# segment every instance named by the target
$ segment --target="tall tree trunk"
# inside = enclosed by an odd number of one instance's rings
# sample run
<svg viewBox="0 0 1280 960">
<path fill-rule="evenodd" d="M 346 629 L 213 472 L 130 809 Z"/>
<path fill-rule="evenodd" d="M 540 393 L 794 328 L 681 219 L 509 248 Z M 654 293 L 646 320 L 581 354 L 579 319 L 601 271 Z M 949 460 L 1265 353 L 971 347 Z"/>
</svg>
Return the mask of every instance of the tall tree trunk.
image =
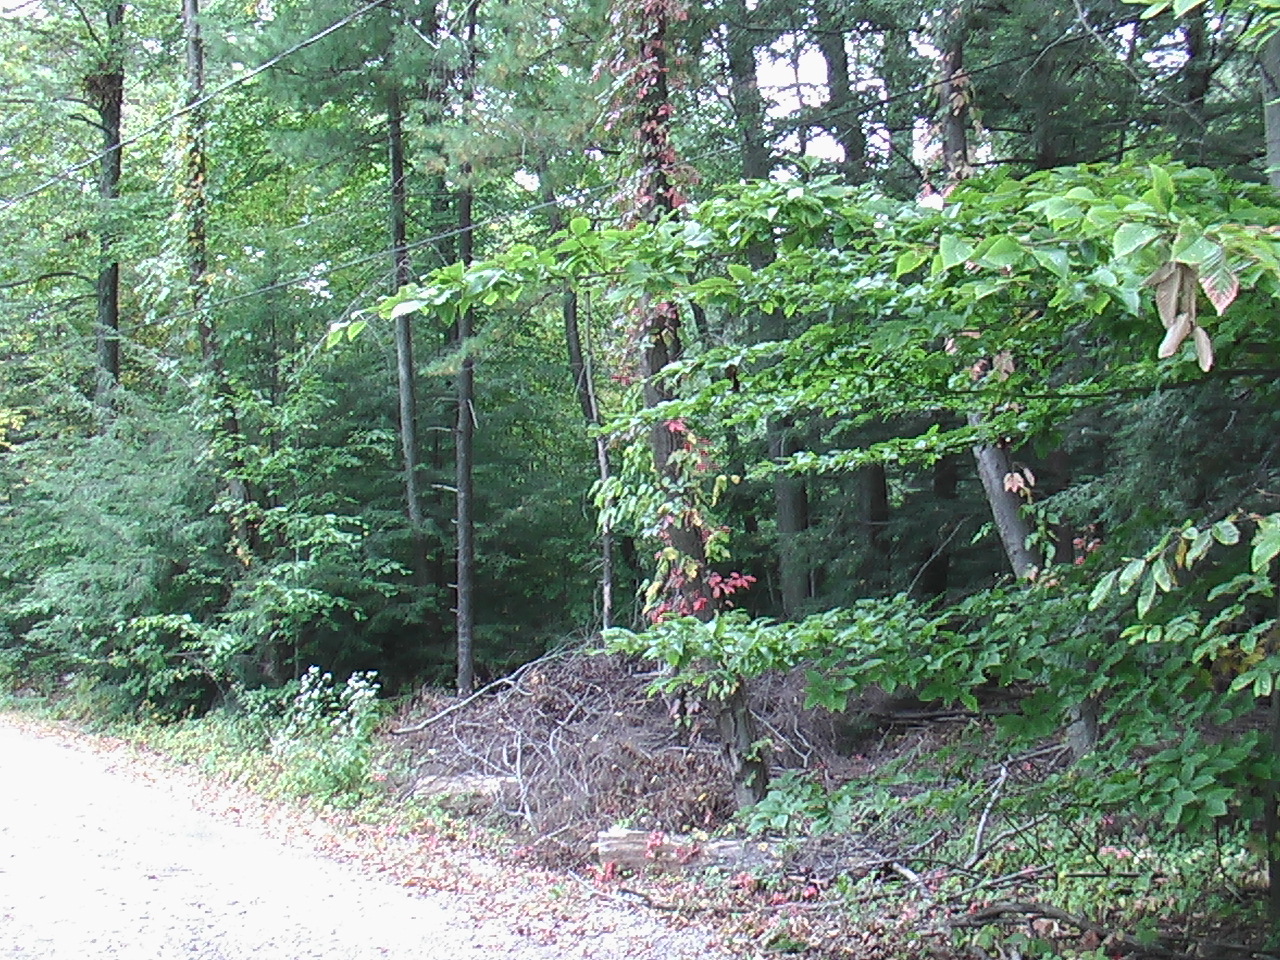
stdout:
<svg viewBox="0 0 1280 960">
<path fill-rule="evenodd" d="M 939 517 L 934 540 L 927 548 L 920 571 L 917 577 L 921 594 L 930 598 L 943 598 L 948 591 L 951 560 L 950 542 L 955 533 L 953 518 L 947 515 L 958 494 L 959 466 L 957 456 L 945 456 L 935 465 L 932 472 L 932 493 Z"/>
<path fill-rule="evenodd" d="M 1268 180 L 1274 191 L 1280 192 L 1280 29 L 1265 38 L 1259 58 L 1264 104 L 1264 130 Z M 1280 942 L 1280 780 L 1274 776 L 1264 787 L 1264 830 L 1267 841 L 1268 881 L 1268 917 L 1272 938 Z M 1269 747 L 1271 765 L 1280 764 L 1280 691 L 1272 690 L 1269 717 L 1270 732 Z"/>
<path fill-rule="evenodd" d="M 634 4 L 642 35 L 637 79 L 641 93 L 639 135 L 644 179 L 640 217 L 654 220 L 671 215 L 680 204 L 670 176 L 676 160 L 670 137 L 669 50 L 668 22 L 671 10 L 666 2 Z M 762 800 L 767 789 L 768 767 L 758 751 L 755 723 L 750 710 L 746 678 L 718 706 L 718 724 L 726 758 L 734 784 L 735 800 L 742 807 Z M 662 370 L 683 355 L 680 312 L 676 303 L 642 303 L 640 323 L 644 345 L 641 367 L 645 406 L 652 408 L 673 398 L 670 386 L 658 378 Z M 703 530 L 686 510 L 668 525 L 669 544 L 683 561 L 680 576 L 666 585 L 678 609 L 708 621 L 714 615 L 715 605 L 707 579 L 707 561 Z M 664 423 L 655 423 L 649 434 L 656 473 L 677 488 L 681 483 L 678 452 L 685 436 Z"/>
<path fill-rule="evenodd" d="M 1023 515 L 1021 498 L 1006 487 L 1006 477 L 1013 471 L 1006 448 L 992 444 L 981 444 L 973 447 L 979 474 L 1005 554 L 1015 576 L 1019 578 L 1033 577 L 1043 564 L 1043 558 L 1027 545 L 1031 529 Z M 985 421 L 981 414 L 971 412 L 969 419 L 970 426 L 980 426 Z"/>
<path fill-rule="evenodd" d="M 1280 30 L 1267 36 L 1260 53 L 1259 65 L 1264 103 L 1263 107 L 1265 139 L 1265 151 L 1268 181 L 1274 190 L 1280 192 Z"/>
<path fill-rule="evenodd" d="M 226 443 L 225 494 L 233 502 L 246 507 L 253 501 L 240 448 L 241 427 L 228 381 L 214 318 L 208 302 L 210 278 L 208 268 L 208 210 L 205 90 L 205 58 L 199 0 L 182 0 L 182 19 L 186 51 L 186 106 L 182 144 L 184 174 L 179 191 L 185 222 L 188 296 L 196 321 L 201 357 L 208 380 L 208 394 L 215 418 L 214 441 Z M 251 519 L 252 511 L 244 510 L 229 514 L 230 549 L 244 567 L 252 564 L 261 540 L 257 521 Z M 282 678 L 281 651 L 269 643 L 257 653 L 263 674 L 273 680 Z"/>
<path fill-rule="evenodd" d="M 802 543 L 802 534 L 809 528 L 809 510 L 808 487 L 804 478 L 796 476 L 778 476 L 773 483 L 774 502 L 778 540 L 779 588 L 783 616 L 795 620 L 803 614 L 805 603 L 813 596 L 811 564 Z M 769 421 L 767 441 L 770 459 L 782 459 L 800 450 L 792 432 L 792 423 L 788 417 Z"/>
<path fill-rule="evenodd" d="M 941 105 L 941 131 L 943 162 L 949 178 L 953 180 L 965 179 L 971 171 L 968 149 L 968 130 L 969 118 L 967 80 L 964 70 L 964 46 L 963 27 L 958 23 L 942 57 L 942 74 L 939 90 Z"/>
<path fill-rule="evenodd" d="M 460 314 L 457 326 L 457 338 L 462 357 L 457 378 L 457 416 L 455 434 L 456 541 L 457 562 L 456 577 L 457 686 L 459 696 L 468 696 L 474 691 L 474 586 L 475 580 L 474 463 L 475 397 L 473 360 L 470 354 L 474 322 L 472 312 L 468 310 Z M 472 171 L 469 163 L 463 163 L 462 170 L 463 185 L 458 196 L 459 260 L 468 266 L 474 258 L 473 213 L 474 192 L 469 181 Z M 468 106 L 474 103 L 474 80 L 477 54 L 475 47 L 478 0 L 472 0 L 468 7 L 465 37 L 468 53 L 465 100 Z"/>
<path fill-rule="evenodd" d="M 95 396 L 100 405 L 109 406 L 114 391 L 120 380 L 119 308 L 120 266 L 118 256 L 115 202 L 118 198 L 122 167 L 122 123 L 124 96 L 124 39 L 123 30 L 126 6 L 121 3 L 110 6 L 106 11 L 107 31 L 97 68 L 86 77 L 85 85 L 102 133 L 103 154 L 99 166 L 98 189 L 99 210 L 103 225 L 100 236 L 99 267 L 95 285 L 96 309 L 95 337 L 97 348 L 98 366 Z"/>
<path fill-rule="evenodd" d="M 840 167 L 843 178 L 847 183 L 858 184 L 866 180 L 866 138 L 852 94 L 848 50 L 846 45 L 844 4 L 835 3 L 827 5 L 822 14 L 816 43 L 827 67 L 826 126 L 842 148 L 844 157 Z"/>
<path fill-rule="evenodd" d="M 579 321 L 579 300 L 574 289 L 565 289 L 562 301 L 562 312 L 569 371 L 574 385 L 574 389 L 586 426 L 595 432 L 594 443 L 599 479 L 602 485 L 607 484 L 613 475 L 606 437 L 597 430 L 601 422 L 592 369 L 583 345 Z M 614 621 L 613 603 L 614 589 L 614 537 L 609 509 L 602 511 L 600 525 L 600 617 L 602 630 L 612 626 Z M 539 169 L 544 204 L 548 205 L 550 226 L 553 231 L 561 231 L 565 226 L 562 214 L 556 203 L 546 164 L 542 162 Z"/>
<path fill-rule="evenodd" d="M 752 15 L 745 2 L 739 0 L 732 9 L 728 52 L 731 98 L 740 135 L 742 177 L 747 180 L 767 180 L 772 172 L 772 157 L 765 135 L 765 104 L 759 91 L 756 55 L 758 37 Z M 804 478 L 780 476 L 772 482 L 777 535 L 779 593 L 784 617 L 797 617 L 812 594 L 810 564 L 798 538 L 809 526 L 808 486 Z M 790 420 L 786 418 L 771 418 L 767 426 L 767 445 L 770 458 L 785 457 L 798 450 Z M 785 318 L 779 312 L 769 316 L 757 315 L 751 321 L 761 340 L 782 339 L 787 335 Z M 757 271 L 773 260 L 773 252 L 764 244 L 754 244 L 745 252 L 749 263 Z"/>
<path fill-rule="evenodd" d="M 207 310 L 208 269 L 207 238 L 207 162 L 205 138 L 206 113 L 203 102 L 205 83 L 205 60 L 200 18 L 199 0 L 182 0 L 182 14 L 186 51 L 187 88 L 183 159 L 186 173 L 183 199 L 186 210 L 188 285 L 191 304 L 196 316 L 202 356 L 208 362 L 217 362 L 217 353 L 212 322 Z"/>
<path fill-rule="evenodd" d="M 396 317 L 394 332 L 396 346 L 399 426 L 404 474 L 404 493 L 412 547 L 411 567 L 415 584 L 420 588 L 427 587 L 427 555 L 421 493 L 419 486 L 419 448 L 417 434 L 418 413 L 411 314 Z M 390 230 L 394 272 L 394 286 L 396 290 L 412 281 L 412 266 L 407 243 L 407 198 L 403 125 L 403 106 L 400 89 L 393 78 L 387 93 L 387 143 L 390 180 L 389 187 Z"/>
<path fill-rule="evenodd" d="M 1202 162 L 1205 156 L 1205 140 L 1207 125 L 1206 103 L 1215 70 L 1212 47 L 1205 11 L 1198 7 L 1187 11 L 1182 18 L 1185 46 L 1185 59 L 1182 69 L 1179 110 L 1175 114 L 1175 128 L 1180 130 L 1181 146 L 1193 162 Z"/>
<path fill-rule="evenodd" d="M 1006 487 L 1005 479 L 1012 470 L 1007 450 L 993 444 L 977 444 L 973 450 L 979 474 L 1005 554 L 1015 576 L 1019 578 L 1033 576 L 1044 562 L 1027 544 L 1030 528 L 1022 512 L 1022 503 L 1017 494 Z M 967 176 L 970 170 L 967 128 L 969 121 L 968 82 L 963 67 L 965 28 L 959 17 L 942 59 L 943 74 L 940 85 L 943 153 L 948 174 L 953 182 Z M 968 415 L 969 425 L 977 427 L 985 421 L 981 413 L 973 412 Z"/>
</svg>

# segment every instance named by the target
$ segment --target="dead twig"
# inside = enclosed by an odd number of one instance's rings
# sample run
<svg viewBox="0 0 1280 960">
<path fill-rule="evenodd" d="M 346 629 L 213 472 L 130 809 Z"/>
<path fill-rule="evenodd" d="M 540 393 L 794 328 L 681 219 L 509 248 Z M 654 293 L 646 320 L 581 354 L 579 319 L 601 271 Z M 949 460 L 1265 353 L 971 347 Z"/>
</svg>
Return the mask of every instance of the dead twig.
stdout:
<svg viewBox="0 0 1280 960">
<path fill-rule="evenodd" d="M 532 668 L 564 655 L 562 651 L 557 651 L 521 666 L 507 676 L 499 678 L 482 687 L 467 697 L 454 703 L 430 717 L 411 726 L 393 729 L 389 732 L 394 735 L 405 735 L 420 732 L 452 714 L 460 710 L 494 690 L 505 686 L 516 687 L 522 675 Z"/>
<path fill-rule="evenodd" d="M 1008 777 L 1008 765 L 1002 765 L 998 776 L 990 789 L 990 797 L 984 808 L 975 831 L 975 836 L 971 855 L 965 867 L 971 869 L 977 865 L 985 854 L 983 843 L 989 818 L 993 808 L 998 801 L 1004 785 Z"/>
</svg>

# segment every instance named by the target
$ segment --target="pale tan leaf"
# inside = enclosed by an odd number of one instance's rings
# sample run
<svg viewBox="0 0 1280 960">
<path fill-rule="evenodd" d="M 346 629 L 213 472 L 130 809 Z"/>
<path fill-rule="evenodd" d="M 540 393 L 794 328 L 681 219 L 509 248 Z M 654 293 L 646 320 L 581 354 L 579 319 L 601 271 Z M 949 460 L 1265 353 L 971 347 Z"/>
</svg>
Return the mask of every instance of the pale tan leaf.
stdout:
<svg viewBox="0 0 1280 960">
<path fill-rule="evenodd" d="M 1202 327 L 1196 326 L 1194 330 L 1194 341 L 1196 353 L 1200 368 L 1207 373 L 1212 369 L 1214 362 L 1214 353 L 1210 337 Z"/>
<path fill-rule="evenodd" d="M 1158 358 L 1167 359 L 1173 356 L 1186 338 L 1192 331 L 1192 321 L 1186 314 L 1179 314 L 1168 330 L 1158 349 Z"/>
<path fill-rule="evenodd" d="M 1168 262 L 1159 267 L 1143 283 L 1154 288 L 1158 313 L 1163 324 L 1167 329 L 1172 326 L 1179 311 L 1180 272 L 1178 263 Z"/>
<path fill-rule="evenodd" d="M 1175 313 L 1185 313 L 1194 325 L 1198 312 L 1198 299 L 1197 295 L 1198 271 L 1196 266 L 1178 262 L 1178 275 L 1179 281 L 1177 309 Z"/>
<path fill-rule="evenodd" d="M 1149 286 L 1156 287 L 1172 276 L 1176 268 L 1176 264 L 1172 261 L 1169 261 L 1156 268 L 1143 282 L 1143 286 Z"/>
<path fill-rule="evenodd" d="M 1226 270 L 1225 275 L 1221 274 L 1217 276 L 1204 276 L 1200 278 L 1200 284 L 1206 295 L 1220 316 L 1235 299 L 1240 289 L 1239 278 L 1233 271 Z"/>
</svg>

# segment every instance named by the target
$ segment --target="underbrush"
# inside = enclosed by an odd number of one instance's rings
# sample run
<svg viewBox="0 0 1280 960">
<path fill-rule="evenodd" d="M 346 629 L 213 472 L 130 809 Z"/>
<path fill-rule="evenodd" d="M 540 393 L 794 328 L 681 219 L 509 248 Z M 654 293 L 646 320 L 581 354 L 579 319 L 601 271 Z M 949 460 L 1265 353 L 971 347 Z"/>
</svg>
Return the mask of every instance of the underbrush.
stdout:
<svg viewBox="0 0 1280 960">
<path fill-rule="evenodd" d="M 652 673 L 630 658 L 569 653 L 531 663 L 468 702 L 428 690 L 390 717 L 370 675 L 337 680 L 315 669 L 283 690 L 234 690 L 225 704 L 196 720 L 116 723 L 111 731 L 271 798 L 306 802 L 345 822 L 375 823 L 397 835 L 448 836 L 522 864 L 558 868 L 566 883 L 607 899 L 623 899 L 714 926 L 740 954 L 871 960 L 920 956 L 982 960 L 1042 957 L 1276 957 L 1261 947 L 1266 879 L 1255 824 L 1221 817 L 1209 833 L 1170 828 L 1165 811 L 1099 804 L 1063 744 L 1051 739 L 1011 756 L 1001 752 L 996 725 L 980 711 L 922 709 L 920 704 L 867 698 L 843 716 L 803 707 L 804 678 L 772 674 L 754 684 L 754 704 L 774 762 L 774 787 L 765 801 L 735 817 L 710 708 L 692 699 L 675 702 L 649 696 Z M 590 847 L 598 832 L 619 825 L 647 833 L 653 845 L 678 834 L 690 848 L 732 835 L 768 850 L 766 861 L 699 872 L 626 871 L 597 860 Z M 76 716 L 94 702 L 93 691 L 70 687 L 59 709 Z"/>
<path fill-rule="evenodd" d="M 477 812 L 505 821 L 528 857 L 588 873 L 598 890 L 715 922 L 743 952 L 850 958 L 1075 956 L 1088 957 L 1273 956 L 1263 951 L 1265 869 L 1252 822 L 1219 818 L 1211 832 L 1171 827 L 1169 812 L 1101 802 L 1093 780 L 1070 763 L 1068 747 L 1053 737 L 1013 754 L 1001 751 L 1000 727 L 985 713 L 868 696 L 841 715 L 804 707 L 804 677 L 774 673 L 756 681 L 752 701 L 774 763 L 775 781 L 766 800 L 735 818 L 709 704 L 649 696 L 654 674 L 628 657 L 567 655 L 532 663 L 471 704 L 428 693 L 403 709 L 398 723 L 413 758 L 405 793 L 473 785 Z M 768 847 L 769 864 L 673 876 L 650 870 L 629 873 L 590 855 L 596 832 L 617 825 L 648 833 L 652 847 L 675 837 L 692 860 L 700 845 L 731 834 Z"/>
<path fill-rule="evenodd" d="M 298 680 L 277 688 L 248 689 L 233 684 L 220 705 L 201 716 L 171 720 L 166 713 L 142 707 L 131 711 L 118 710 L 119 697 L 108 683 L 70 675 L 46 693 L 30 688 L 5 695 L 4 706 L 141 743 L 179 762 L 199 769 L 202 773 L 240 783 L 271 799 L 302 800 L 315 807 L 352 808 L 388 799 L 387 782 L 396 779 L 397 752 L 380 738 L 377 730 L 388 710 L 380 699 L 376 674 L 359 672 L 341 681 L 313 666 Z"/>
</svg>

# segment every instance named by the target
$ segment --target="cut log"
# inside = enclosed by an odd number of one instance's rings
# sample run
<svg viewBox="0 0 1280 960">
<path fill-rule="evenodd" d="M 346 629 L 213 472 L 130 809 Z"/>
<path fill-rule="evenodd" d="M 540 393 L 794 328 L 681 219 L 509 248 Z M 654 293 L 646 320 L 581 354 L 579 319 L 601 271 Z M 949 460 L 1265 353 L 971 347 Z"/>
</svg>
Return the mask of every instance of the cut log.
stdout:
<svg viewBox="0 0 1280 960">
<path fill-rule="evenodd" d="M 730 839 L 702 840 L 692 836 L 614 827 L 598 834 L 595 850 L 602 865 L 612 863 L 618 868 L 638 871 L 654 870 L 671 872 L 711 868 L 746 869 L 758 867 L 777 867 L 781 859 L 768 843 Z"/>
<path fill-rule="evenodd" d="M 420 777 L 408 791 L 408 796 L 432 796 L 449 809 L 471 809 L 476 805 L 475 801 L 493 801 L 509 787 L 516 786 L 519 781 L 514 777 L 485 777 L 475 773 L 445 774 Z"/>
</svg>

